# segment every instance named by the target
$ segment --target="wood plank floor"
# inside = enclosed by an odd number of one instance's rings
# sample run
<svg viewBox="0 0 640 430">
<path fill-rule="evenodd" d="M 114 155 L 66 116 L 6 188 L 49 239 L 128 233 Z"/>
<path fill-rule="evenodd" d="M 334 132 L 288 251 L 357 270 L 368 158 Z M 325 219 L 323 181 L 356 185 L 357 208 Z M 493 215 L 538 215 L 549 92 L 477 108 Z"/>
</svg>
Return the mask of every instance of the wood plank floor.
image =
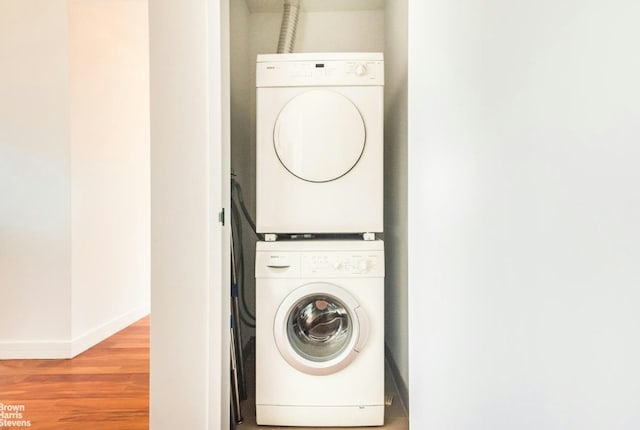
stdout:
<svg viewBox="0 0 640 430">
<path fill-rule="evenodd" d="M 65 360 L 0 360 L 0 404 L 23 406 L 22 419 L 30 422 L 31 428 L 49 430 L 147 430 L 149 426 L 149 317 L 146 317 L 73 359 Z M 409 428 L 409 421 L 397 398 L 397 390 L 387 371 L 386 384 L 387 390 L 396 396 L 392 406 L 386 408 L 384 429 L 395 430 L 405 430 Z M 243 402 L 244 423 L 237 426 L 236 430 L 250 430 L 270 427 L 257 427 L 255 421 L 253 373 L 254 359 L 249 353 L 248 360 L 250 400 Z"/>
<path fill-rule="evenodd" d="M 148 430 L 149 397 L 149 317 L 146 317 L 78 356 L 68 360 L 0 360 L 0 404 L 25 406 L 21 412 L 22 420 L 31 422 L 31 428 L 53 430 Z"/>
</svg>

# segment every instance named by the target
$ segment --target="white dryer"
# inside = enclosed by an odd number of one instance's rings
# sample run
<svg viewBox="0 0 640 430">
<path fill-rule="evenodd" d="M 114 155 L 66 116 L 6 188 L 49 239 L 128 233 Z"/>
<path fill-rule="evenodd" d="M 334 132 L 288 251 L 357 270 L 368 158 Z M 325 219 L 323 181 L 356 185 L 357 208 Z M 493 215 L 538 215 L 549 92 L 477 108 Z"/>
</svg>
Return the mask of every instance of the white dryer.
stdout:
<svg viewBox="0 0 640 430">
<path fill-rule="evenodd" d="M 382 241 L 315 241 L 298 241 L 258 242 L 256 256 L 256 421 L 261 425 L 300 426 L 364 426 L 383 425 L 384 419 L 384 250 Z"/>
<path fill-rule="evenodd" d="M 256 82 L 257 88 L 256 189 L 257 231 L 263 233 L 358 233 L 383 231 L 383 93 L 384 69 L 382 53 L 357 53 L 313 54 L 292 54 L 258 55 Z"/>
</svg>

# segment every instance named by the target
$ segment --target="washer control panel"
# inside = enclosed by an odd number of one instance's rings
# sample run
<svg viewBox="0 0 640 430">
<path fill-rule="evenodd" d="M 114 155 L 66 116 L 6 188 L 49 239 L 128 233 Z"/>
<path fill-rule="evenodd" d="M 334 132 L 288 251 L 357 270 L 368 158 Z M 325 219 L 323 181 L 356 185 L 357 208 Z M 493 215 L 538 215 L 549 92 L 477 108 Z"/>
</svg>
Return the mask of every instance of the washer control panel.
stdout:
<svg viewBox="0 0 640 430">
<path fill-rule="evenodd" d="M 350 241 L 328 241 L 308 241 L 257 242 L 255 272 L 256 278 L 322 279 L 327 278 L 383 278 L 385 271 L 385 263 L 383 242 L 379 240 L 369 241 L 356 240 Z"/>
<path fill-rule="evenodd" d="M 384 259 L 376 253 L 354 253 L 332 252 L 333 253 L 311 254 L 303 254 L 301 260 L 301 274 L 307 276 L 331 277 L 354 276 L 384 276 Z"/>
</svg>

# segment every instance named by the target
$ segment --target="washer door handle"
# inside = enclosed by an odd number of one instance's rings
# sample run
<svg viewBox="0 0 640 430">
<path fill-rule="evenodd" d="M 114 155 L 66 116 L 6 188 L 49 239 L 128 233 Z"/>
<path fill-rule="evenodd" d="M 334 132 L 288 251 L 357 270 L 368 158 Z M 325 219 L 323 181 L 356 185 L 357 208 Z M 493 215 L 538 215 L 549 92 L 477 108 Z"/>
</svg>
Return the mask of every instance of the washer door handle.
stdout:
<svg viewBox="0 0 640 430">
<path fill-rule="evenodd" d="M 369 335 L 370 327 L 369 320 L 366 314 L 362 308 L 359 305 L 355 310 L 356 315 L 358 319 L 359 327 L 358 339 L 354 347 L 354 350 L 359 353 L 364 347 L 368 339 Z"/>
<path fill-rule="evenodd" d="M 267 267 L 272 268 L 278 269 L 282 269 L 291 267 L 290 264 L 282 263 L 280 264 L 268 264 Z"/>
</svg>

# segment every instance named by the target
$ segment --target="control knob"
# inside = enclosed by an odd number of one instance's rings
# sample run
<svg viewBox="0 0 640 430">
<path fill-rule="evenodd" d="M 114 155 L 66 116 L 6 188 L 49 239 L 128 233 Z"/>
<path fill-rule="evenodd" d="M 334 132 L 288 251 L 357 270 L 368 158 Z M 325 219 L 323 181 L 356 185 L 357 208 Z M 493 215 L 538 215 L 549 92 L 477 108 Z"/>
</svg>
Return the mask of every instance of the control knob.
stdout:
<svg viewBox="0 0 640 430">
<path fill-rule="evenodd" d="M 369 268 L 366 260 L 362 260 L 358 262 L 357 268 L 359 273 L 365 273 L 367 272 Z"/>
<path fill-rule="evenodd" d="M 363 64 L 358 64 L 355 68 L 355 74 L 358 76 L 365 76 L 367 73 L 367 69 L 365 65 Z"/>
</svg>

